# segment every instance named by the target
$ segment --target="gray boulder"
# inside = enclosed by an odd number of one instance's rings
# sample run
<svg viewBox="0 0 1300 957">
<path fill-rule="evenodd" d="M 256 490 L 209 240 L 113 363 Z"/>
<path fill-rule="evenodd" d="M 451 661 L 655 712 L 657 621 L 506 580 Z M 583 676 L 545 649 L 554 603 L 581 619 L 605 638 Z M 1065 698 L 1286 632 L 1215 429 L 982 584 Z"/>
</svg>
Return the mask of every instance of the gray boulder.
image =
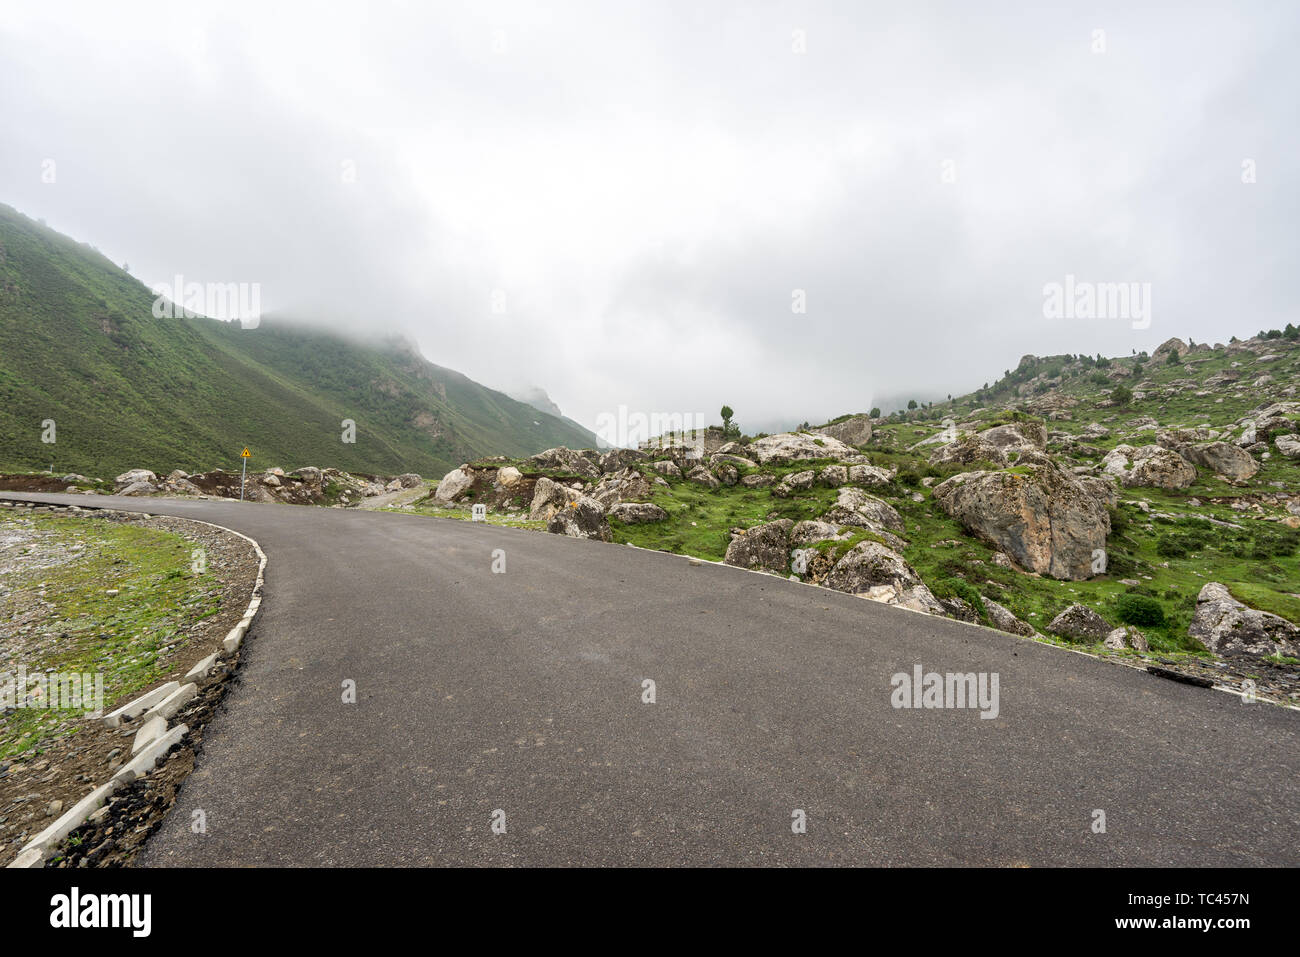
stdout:
<svg viewBox="0 0 1300 957">
<path fill-rule="evenodd" d="M 626 524 L 634 524 L 651 523 L 666 520 L 668 516 L 667 512 L 661 507 L 652 503 L 630 502 L 620 502 L 611 506 L 608 510 L 607 515 L 609 519 L 614 519 Z"/>
<path fill-rule="evenodd" d="M 870 416 L 865 414 L 857 414 L 814 430 L 823 435 L 831 437 L 850 446 L 861 446 L 870 441 L 872 434 L 872 424 Z"/>
<path fill-rule="evenodd" d="M 1252 608 L 1234 598 L 1226 586 L 1217 582 L 1208 582 L 1199 592 L 1194 618 L 1189 628 L 1189 635 L 1200 641 L 1210 651 L 1219 656 L 1237 655 L 1266 656 L 1277 654 L 1300 658 L 1300 627 L 1277 615 Z"/>
<path fill-rule="evenodd" d="M 617 472 L 606 474 L 589 494 L 607 509 L 616 504 L 622 502 L 641 500 L 650 497 L 652 491 L 650 483 L 642 473 L 632 468 L 628 468 Z"/>
<path fill-rule="evenodd" d="M 824 521 L 842 525 L 851 525 L 876 531 L 885 530 L 901 533 L 905 527 L 902 518 L 895 509 L 883 500 L 854 487 L 844 487 L 839 490 L 836 504 L 822 516 Z"/>
<path fill-rule="evenodd" d="M 718 478 L 705 466 L 701 464 L 694 467 L 686 474 L 686 480 L 706 486 L 711 489 L 717 489 L 721 484 Z"/>
<path fill-rule="evenodd" d="M 1293 433 L 1276 435 L 1274 443 L 1279 453 L 1285 457 L 1291 459 L 1300 458 L 1300 436 Z"/>
<path fill-rule="evenodd" d="M 1174 490 L 1185 488 L 1196 480 L 1196 468 L 1176 451 L 1152 444 L 1136 448 L 1129 445 L 1118 445 L 1103 458 L 1103 471 L 1118 478 L 1125 487 L 1154 487 Z"/>
<path fill-rule="evenodd" d="M 558 509 L 547 521 L 547 532 L 578 538 L 593 539 L 607 542 L 611 540 L 611 533 L 604 508 L 600 503 L 589 497 L 580 495 L 577 499 L 569 503 L 567 507 Z"/>
<path fill-rule="evenodd" d="M 610 450 L 599 457 L 598 468 L 605 473 L 616 472 L 625 469 L 634 463 L 645 460 L 648 456 L 645 452 L 635 449 L 618 448 Z"/>
<path fill-rule="evenodd" d="M 156 484 L 158 480 L 156 474 L 146 469 L 133 469 L 119 475 L 115 479 L 115 485 L 119 490 L 139 483 Z"/>
<path fill-rule="evenodd" d="M 1178 447 L 1178 452 L 1191 463 L 1210 469 L 1218 475 L 1232 483 L 1243 483 L 1250 479 L 1259 469 L 1259 465 L 1245 449 L 1223 442 L 1213 442 L 1208 444 L 1190 445 L 1182 445 Z"/>
<path fill-rule="evenodd" d="M 1051 633 L 1059 635 L 1072 641 L 1085 642 L 1104 641 L 1115 628 L 1094 610 L 1082 604 L 1072 604 L 1050 622 L 1047 629 Z"/>
<path fill-rule="evenodd" d="M 450 472 L 440 480 L 434 494 L 435 501 L 442 503 L 451 503 L 470 489 L 473 483 L 473 477 L 464 465 Z"/>
<path fill-rule="evenodd" d="M 572 474 L 594 481 L 602 474 L 601 468 L 581 452 L 562 447 L 555 447 L 532 456 L 530 460 L 537 468 L 546 469 Z"/>
<path fill-rule="evenodd" d="M 530 506 L 529 521 L 550 520 L 556 513 L 582 497 L 581 493 L 544 476 L 538 479 L 534 487 L 534 495 Z"/>
<path fill-rule="evenodd" d="M 1031 625 L 1018 618 L 1004 606 L 986 597 L 982 597 L 983 602 L 992 626 L 998 630 L 1026 637 L 1032 637 L 1037 634 L 1036 629 Z"/>
<path fill-rule="evenodd" d="M 791 520 L 784 519 L 749 528 L 741 534 L 734 535 L 725 553 L 724 562 L 742 568 L 762 570 L 784 575 L 789 573 L 790 532 L 794 524 Z"/>
<path fill-rule="evenodd" d="M 1131 626 L 1125 626 L 1115 629 L 1108 634 L 1103 641 L 1105 647 L 1115 650 L 1133 650 L 1145 653 L 1149 650 L 1149 645 L 1144 635 L 1137 629 Z"/>
<path fill-rule="evenodd" d="M 969 532 L 1008 554 L 1019 567 L 1060 579 L 1079 580 L 1091 577 L 1095 550 L 1104 549 L 1111 523 L 1106 506 L 1088 489 L 1052 463 L 1025 466 L 1023 471 L 985 471 L 959 474 L 934 487 L 933 500 Z"/>
<path fill-rule="evenodd" d="M 857 454 L 854 448 L 831 436 L 802 433 L 783 433 L 756 439 L 746 449 L 761 464 L 787 464 L 795 461 L 813 459 L 840 459 Z"/>
</svg>

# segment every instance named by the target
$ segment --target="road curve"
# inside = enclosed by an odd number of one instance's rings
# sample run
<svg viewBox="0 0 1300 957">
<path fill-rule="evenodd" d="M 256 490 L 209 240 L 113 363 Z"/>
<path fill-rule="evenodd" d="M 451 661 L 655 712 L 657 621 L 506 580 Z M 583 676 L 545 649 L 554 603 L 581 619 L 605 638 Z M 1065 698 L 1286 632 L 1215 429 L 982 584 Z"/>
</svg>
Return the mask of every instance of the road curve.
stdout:
<svg viewBox="0 0 1300 957">
<path fill-rule="evenodd" d="M 211 724 L 195 771 L 140 860 L 145 865 L 1286 865 L 1300 863 L 1300 715 L 997 633 L 771 577 L 616 545 L 401 514 L 226 502 L 3 493 L 5 497 L 144 511 L 216 522 L 257 538 L 270 560 L 262 609 L 245 647 L 242 677 Z M 971 709 L 911 710 L 891 707 L 891 675 L 925 671 L 997 673 L 1000 713 L 991 721 Z M 207 833 L 191 833 L 191 814 L 206 811 Z M 342 703 L 343 681 L 356 681 L 357 704 Z M 792 833 L 794 810 L 806 812 L 807 833 Z M 506 573 L 492 573 L 494 549 L 505 551 Z M 641 701 L 646 677 L 655 681 L 656 703 Z M 490 827 L 498 809 L 506 815 L 504 835 Z M 1097 809 L 1105 812 L 1105 833 L 1092 831 Z"/>
</svg>

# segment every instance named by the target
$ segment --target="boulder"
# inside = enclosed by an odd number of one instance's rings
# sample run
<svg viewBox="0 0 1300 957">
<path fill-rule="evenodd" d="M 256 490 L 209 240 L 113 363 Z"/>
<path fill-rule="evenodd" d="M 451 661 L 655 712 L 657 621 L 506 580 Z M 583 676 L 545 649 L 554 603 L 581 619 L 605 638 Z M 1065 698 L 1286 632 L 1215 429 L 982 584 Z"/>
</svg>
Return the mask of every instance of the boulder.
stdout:
<svg viewBox="0 0 1300 957">
<path fill-rule="evenodd" d="M 1008 454 L 997 446 L 984 440 L 981 435 L 971 435 L 942 445 L 929 456 L 928 461 L 931 465 L 950 464 L 970 465 L 979 462 L 987 462 L 997 465 L 1005 465 L 1008 461 Z"/>
<path fill-rule="evenodd" d="M 838 487 L 848 484 L 849 467 L 842 465 L 828 465 L 817 476 L 817 481 L 821 484 L 828 487 Z M 863 466 L 852 466 L 857 469 Z"/>
<path fill-rule="evenodd" d="M 1293 433 L 1277 435 L 1273 441 L 1279 453 L 1285 457 L 1291 459 L 1300 458 L 1300 436 Z"/>
<path fill-rule="evenodd" d="M 1093 552 L 1104 548 L 1110 529 L 1109 512 L 1090 490 L 1052 463 L 1026 465 L 1023 470 L 961 473 L 934 487 L 933 500 L 950 516 L 959 521 L 967 531 L 1008 554 L 1020 567 L 1058 579 L 1079 580 L 1092 576 Z"/>
<path fill-rule="evenodd" d="M 1106 438 L 1110 435 L 1110 429 L 1096 422 L 1085 425 L 1078 434 L 1080 438 L 1091 440 Z"/>
<path fill-rule="evenodd" d="M 652 503 L 630 502 L 619 502 L 608 508 L 607 517 L 628 524 L 651 523 L 666 520 L 668 516 L 667 512 L 661 507 Z"/>
<path fill-rule="evenodd" d="M 896 470 L 887 469 L 868 464 L 858 464 L 849 466 L 846 480 L 848 484 L 872 486 L 882 486 L 890 484 L 896 476 Z"/>
<path fill-rule="evenodd" d="M 651 467 L 656 473 L 676 479 L 681 479 L 683 474 L 679 466 L 669 459 L 663 459 L 651 463 Z"/>
<path fill-rule="evenodd" d="M 473 483 L 473 477 L 465 465 L 453 470 L 441 479 L 434 494 L 435 501 L 442 503 L 451 503 L 470 489 Z"/>
<path fill-rule="evenodd" d="M 920 578 L 901 555 L 889 548 L 874 541 L 864 541 L 855 546 L 838 561 L 823 583 L 827 587 L 854 594 L 867 591 L 871 586 L 886 585 L 898 585 L 905 588 L 921 584 Z"/>
<path fill-rule="evenodd" d="M 404 473 L 395 477 L 395 480 L 400 483 L 401 488 L 406 489 L 419 487 L 422 483 L 422 479 L 420 475 L 416 473 Z"/>
<path fill-rule="evenodd" d="M 512 487 L 521 480 L 523 476 L 519 469 L 513 466 L 506 466 L 498 470 L 496 478 L 496 482 L 501 486 L 507 488 Z M 418 484 L 418 475 L 417 480 L 416 484 Z"/>
<path fill-rule="evenodd" d="M 1094 610 L 1082 604 L 1072 604 L 1052 620 L 1047 627 L 1048 631 L 1073 641 L 1082 642 L 1104 641 L 1114 628 Z"/>
<path fill-rule="evenodd" d="M 704 485 L 711 489 L 717 489 L 721 484 L 717 477 L 704 465 L 700 464 L 691 469 L 686 475 L 687 480 L 699 484 Z"/>
<path fill-rule="evenodd" d="M 123 496 L 141 496 L 155 493 L 159 490 L 155 485 L 147 481 L 135 481 L 117 490 L 116 494 Z"/>
<path fill-rule="evenodd" d="M 1131 626 L 1125 626 L 1115 629 L 1108 634 L 1103 641 L 1105 647 L 1115 650 L 1133 650 L 1146 653 L 1150 648 L 1144 635 L 1137 629 Z"/>
<path fill-rule="evenodd" d="M 812 488 L 816 477 L 814 470 L 805 470 L 799 472 L 790 474 L 785 477 L 784 482 L 792 489 L 798 491 L 804 491 Z"/>
<path fill-rule="evenodd" d="M 593 539 L 607 542 L 611 540 L 611 533 L 604 507 L 598 502 L 590 497 L 579 495 L 576 500 L 572 501 L 565 507 L 559 509 L 548 519 L 547 532 L 578 538 Z"/>
<path fill-rule="evenodd" d="M 1210 581 L 1201 590 L 1197 599 L 1196 610 L 1188 632 L 1214 654 L 1222 656 L 1234 655 L 1267 656 L 1278 654 L 1300 658 L 1300 626 L 1272 613 L 1251 608 L 1233 597 L 1225 584 Z"/>
<path fill-rule="evenodd" d="M 115 478 L 115 485 L 120 489 L 139 483 L 156 484 L 158 480 L 156 474 L 149 470 L 143 469 L 133 469 L 119 475 Z"/>
<path fill-rule="evenodd" d="M 979 433 L 977 437 L 987 444 L 996 447 L 1005 453 L 1026 451 L 1030 449 L 1045 450 L 1047 439 L 1046 429 L 1042 424 L 1029 422 L 1015 422 L 994 427 Z"/>
<path fill-rule="evenodd" d="M 979 619 L 978 613 L 975 607 L 961 597 L 955 595 L 938 599 L 939 603 L 943 606 L 945 615 L 950 618 L 971 623 L 978 623 Z"/>
<path fill-rule="evenodd" d="M 616 472 L 627 468 L 635 462 L 642 461 L 649 457 L 641 450 L 620 448 L 611 450 L 600 456 L 598 463 L 599 470 L 605 473 Z"/>
<path fill-rule="evenodd" d="M 589 480 L 597 480 L 602 473 L 601 468 L 580 451 L 571 450 L 562 446 L 546 450 L 531 457 L 530 461 L 539 469 L 547 469 L 580 476 Z"/>
<path fill-rule="evenodd" d="M 534 488 L 534 495 L 531 503 L 528 518 L 533 521 L 544 520 L 549 521 L 556 513 L 582 497 L 581 493 L 544 476 L 537 479 Z"/>
<path fill-rule="evenodd" d="M 1221 477 L 1233 483 L 1242 483 L 1250 479 L 1260 467 L 1245 449 L 1224 442 L 1218 441 L 1205 444 L 1182 444 L 1177 447 L 1178 453 L 1191 463 L 1210 469 Z"/>
<path fill-rule="evenodd" d="M 998 630 L 1027 637 L 1032 637 L 1038 633 L 1032 626 L 1018 618 L 1006 608 L 1000 604 L 986 597 L 982 597 L 991 625 Z"/>
<path fill-rule="evenodd" d="M 812 459 L 839 459 L 857 454 L 855 449 L 832 436 L 803 433 L 781 433 L 757 439 L 750 443 L 747 450 L 761 465 L 776 464 L 786 464 L 796 461 Z"/>
<path fill-rule="evenodd" d="M 304 467 L 292 471 L 290 475 L 313 487 L 321 487 L 323 480 L 323 474 L 322 470 L 316 467 Z"/>
<path fill-rule="evenodd" d="M 870 441 L 872 434 L 872 424 L 870 416 L 865 414 L 857 414 L 814 430 L 822 435 L 828 436 L 851 446 L 861 446 Z"/>
<path fill-rule="evenodd" d="M 743 476 L 740 480 L 740 484 L 747 488 L 764 488 L 773 485 L 776 481 L 776 476 L 771 473 L 762 472 L 760 473 L 754 473 Z"/>
<path fill-rule="evenodd" d="M 783 519 L 750 528 L 732 537 L 725 554 L 724 562 L 738 567 L 762 570 L 784 575 L 789 573 L 790 532 L 794 524 L 791 520 Z"/>
<path fill-rule="evenodd" d="M 1189 353 L 1189 346 L 1180 339 L 1175 337 L 1167 340 L 1158 347 L 1151 355 L 1152 364 L 1163 364 L 1171 353 L 1175 353 L 1181 357 Z"/>
<path fill-rule="evenodd" d="M 740 474 L 737 468 L 728 462 L 722 462 L 714 465 L 713 472 L 723 485 L 730 487 L 734 486 L 740 481 Z"/>
<path fill-rule="evenodd" d="M 1129 445 L 1119 445 L 1106 455 L 1102 463 L 1104 473 L 1116 476 L 1126 487 L 1155 487 L 1169 489 L 1182 489 L 1192 484 L 1196 478 L 1196 468 L 1177 452 L 1154 444 L 1135 448 Z"/>
<path fill-rule="evenodd" d="M 904 523 L 896 510 L 886 502 L 855 487 L 844 487 L 839 490 L 836 504 L 823 515 L 823 521 L 866 528 L 875 531 L 889 530 L 900 533 L 904 531 Z"/>
<path fill-rule="evenodd" d="M 867 541 L 858 544 L 839 559 L 821 584 L 830 588 L 889 604 L 897 605 L 935 615 L 945 615 L 946 611 L 907 562 L 895 551 L 877 542 Z"/>
<path fill-rule="evenodd" d="M 653 492 L 651 486 L 645 475 L 634 469 L 628 468 L 617 472 L 606 474 L 589 494 L 607 509 L 618 503 L 649 498 Z"/>
</svg>

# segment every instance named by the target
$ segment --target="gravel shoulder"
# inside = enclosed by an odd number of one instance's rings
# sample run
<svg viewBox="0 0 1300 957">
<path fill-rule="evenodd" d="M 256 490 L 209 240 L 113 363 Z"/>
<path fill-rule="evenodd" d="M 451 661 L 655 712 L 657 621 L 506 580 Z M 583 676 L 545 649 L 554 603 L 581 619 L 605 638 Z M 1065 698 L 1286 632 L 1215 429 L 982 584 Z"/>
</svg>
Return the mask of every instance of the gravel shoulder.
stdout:
<svg viewBox="0 0 1300 957">
<path fill-rule="evenodd" d="M 221 650 L 222 639 L 243 615 L 256 579 L 259 559 L 248 540 L 205 523 L 180 518 L 109 511 L 16 507 L 6 502 L 0 509 L 0 686 L 12 683 L 22 667 L 30 683 L 41 672 L 102 676 L 104 713 L 168 681 L 179 680 L 200 660 Z M 108 779 L 130 756 L 135 722 L 108 729 L 82 709 L 52 708 L 30 696 L 20 707 L 12 693 L 0 713 L 0 867 L 12 860 L 27 841 L 67 808 Z M 192 732 L 154 773 L 119 792 L 95 826 L 113 831 L 91 846 L 78 832 L 55 864 L 100 850 L 92 864 L 127 863 L 169 806 L 178 785 L 192 767 L 203 724 L 221 696 L 239 656 L 220 662 L 200 685 L 199 694 L 179 717 Z"/>
</svg>

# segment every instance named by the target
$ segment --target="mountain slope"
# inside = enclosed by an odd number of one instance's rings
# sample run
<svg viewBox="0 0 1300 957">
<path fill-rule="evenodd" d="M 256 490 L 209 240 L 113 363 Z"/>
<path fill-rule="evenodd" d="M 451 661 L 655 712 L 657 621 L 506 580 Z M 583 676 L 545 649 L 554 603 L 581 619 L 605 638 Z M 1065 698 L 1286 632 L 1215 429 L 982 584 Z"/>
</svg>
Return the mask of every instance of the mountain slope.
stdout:
<svg viewBox="0 0 1300 957">
<path fill-rule="evenodd" d="M 131 467 L 196 470 L 237 466 L 240 448 L 251 446 L 254 467 L 317 465 L 384 473 L 411 471 L 437 475 L 468 459 L 494 454 L 525 455 L 558 445 L 594 446 L 596 436 L 573 423 L 551 416 L 422 358 L 411 345 L 395 340 L 376 346 L 281 321 L 263 321 L 256 330 L 210 319 L 156 319 L 150 290 L 100 254 L 0 204 L 0 465 L 110 474 Z M 55 420 L 55 443 L 42 443 L 42 421 Z M 356 443 L 343 442 L 343 419 L 356 421 Z"/>
</svg>

